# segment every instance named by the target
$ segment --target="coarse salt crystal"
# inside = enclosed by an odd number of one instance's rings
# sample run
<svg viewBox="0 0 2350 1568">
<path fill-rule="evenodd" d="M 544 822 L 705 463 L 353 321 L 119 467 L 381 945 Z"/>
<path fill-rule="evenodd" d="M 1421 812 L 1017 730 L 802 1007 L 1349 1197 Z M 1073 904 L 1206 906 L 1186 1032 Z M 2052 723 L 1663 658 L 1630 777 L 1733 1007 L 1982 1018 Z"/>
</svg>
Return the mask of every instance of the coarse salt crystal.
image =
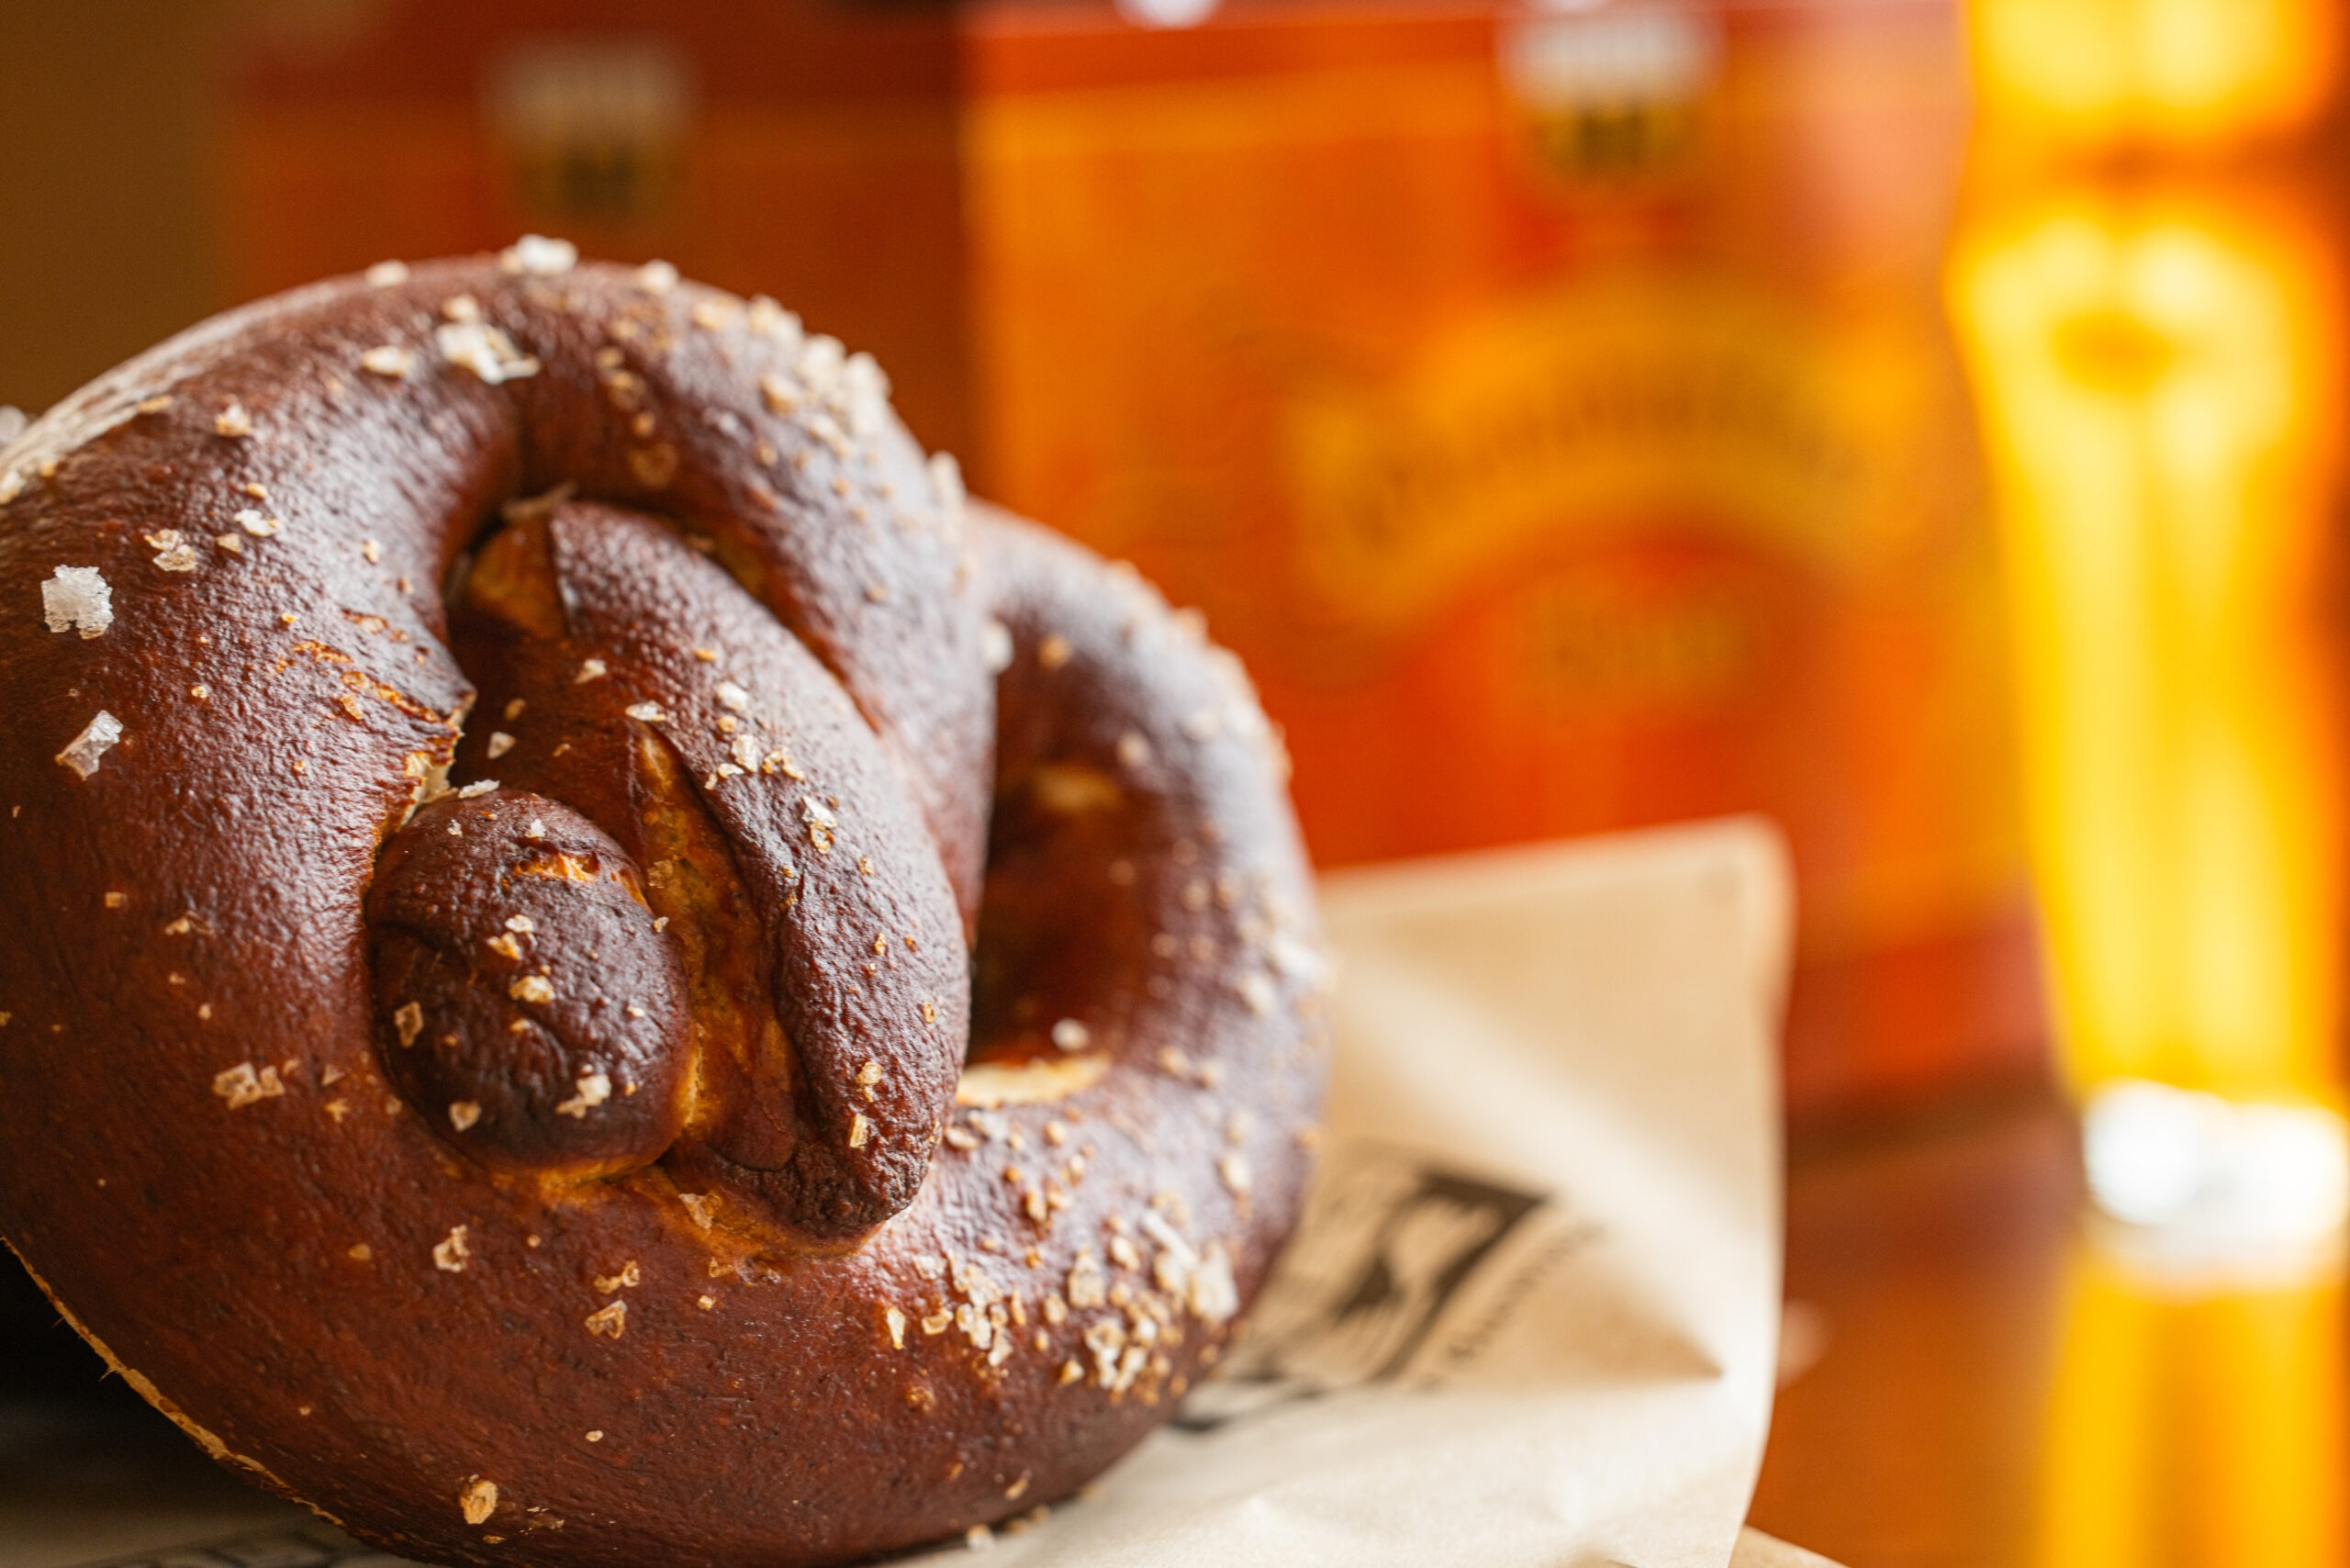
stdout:
<svg viewBox="0 0 2350 1568">
<path fill-rule="evenodd" d="M 361 355 L 360 362 L 362 368 L 371 374 L 390 378 L 403 378 L 409 373 L 413 356 L 406 350 L 391 344 L 369 349 Z"/>
<path fill-rule="evenodd" d="M 772 297 L 761 294 L 749 300 L 746 311 L 747 325 L 753 332 L 778 342 L 789 352 L 795 353 L 805 334 L 798 314 L 785 309 Z"/>
<path fill-rule="evenodd" d="M 1266 942 L 1267 955 L 1275 969 L 1285 977 L 1318 985 L 1328 973 L 1329 966 L 1315 947 L 1285 931 L 1275 930 Z"/>
<path fill-rule="evenodd" d="M 212 1085 L 214 1093 L 226 1101 L 230 1110 L 241 1109 L 263 1099 L 283 1096 L 286 1091 L 275 1067 L 263 1067 L 257 1071 L 251 1062 L 245 1062 L 216 1074 Z"/>
<path fill-rule="evenodd" d="M 842 378 L 845 396 L 845 410 L 851 429 L 862 437 L 875 434 L 888 422 L 890 385 L 887 375 L 870 353 L 861 352 L 851 356 L 844 366 Z"/>
<path fill-rule="evenodd" d="M 196 570 L 196 559 L 193 549 L 180 531 L 166 529 L 144 535 L 146 543 L 156 551 L 153 563 L 159 569 L 173 572 L 190 572 Z"/>
<path fill-rule="evenodd" d="M 497 790 L 499 787 L 498 780 L 480 780 L 462 786 L 455 793 L 459 799 L 474 799 Z"/>
<path fill-rule="evenodd" d="M 123 738 L 124 730 L 119 719 L 102 709 L 84 729 L 53 760 L 72 769 L 85 780 L 97 771 L 103 756 Z"/>
<path fill-rule="evenodd" d="M 555 1113 L 584 1120 L 588 1109 L 600 1105 L 610 1099 L 611 1084 L 609 1076 L 600 1071 L 581 1076 L 576 1082 L 576 1096 L 555 1106 Z"/>
<path fill-rule="evenodd" d="M 943 451 L 933 454 L 928 460 L 927 471 L 934 497 L 941 508 L 950 513 L 959 511 L 966 502 L 967 495 L 958 461 L 950 454 Z"/>
<path fill-rule="evenodd" d="M 1107 1281 L 1098 1260 L 1090 1249 L 1080 1252 L 1070 1267 L 1065 1287 L 1069 1305 L 1081 1309 L 1102 1305 L 1107 1298 Z"/>
<path fill-rule="evenodd" d="M 732 681 L 721 681 L 716 688 L 716 695 L 721 705 L 734 712 L 744 712 L 749 705 L 749 694 L 743 687 Z"/>
<path fill-rule="evenodd" d="M 1238 1297 L 1227 1254 L 1221 1243 L 1212 1246 L 1192 1271 L 1189 1282 L 1189 1304 L 1192 1312 L 1205 1322 L 1219 1324 L 1231 1319 L 1238 1312 Z"/>
<path fill-rule="evenodd" d="M 1014 650 L 1013 638 L 1009 629 L 1001 622 L 990 618 L 981 627 L 981 652 L 988 672 L 992 675 L 1000 675 L 1012 665 Z"/>
<path fill-rule="evenodd" d="M 630 705 L 623 710 L 625 716 L 647 723 L 666 722 L 669 715 L 656 703 L 652 701 L 643 701 Z"/>
<path fill-rule="evenodd" d="M 443 1271 L 463 1272 L 469 1254 L 467 1243 L 468 1226 L 461 1225 L 453 1227 L 445 1239 L 431 1249 L 436 1269 Z M 489 1486 L 488 1493 L 489 1505 L 494 1506 L 497 1493 L 495 1486 Z M 488 1509 L 485 1508 L 482 1517 L 486 1518 Z M 467 1508 L 470 1518 L 472 1510 Z"/>
<path fill-rule="evenodd" d="M 84 640 L 102 635 L 113 622 L 110 588 L 98 568 L 60 566 L 41 586 L 45 621 L 49 631 L 59 633 L 76 628 Z"/>
<path fill-rule="evenodd" d="M 527 274 L 540 275 L 557 275 L 571 270 L 577 262 L 577 249 L 571 241 L 527 233 L 500 255 L 500 267 L 509 274 Z"/>
<path fill-rule="evenodd" d="M 656 259 L 646 263 L 638 269 L 635 274 L 637 284 L 648 292 L 657 295 L 665 294 L 674 288 L 679 280 L 678 271 L 673 264 L 666 261 Z"/>
<path fill-rule="evenodd" d="M 406 281 L 410 274 L 407 264 L 397 260 L 390 260 L 372 264 L 364 274 L 365 281 L 373 286 L 381 287 L 392 286 Z"/>
<path fill-rule="evenodd" d="M 797 364 L 799 374 L 811 387 L 829 397 L 834 390 L 846 361 L 845 346 L 838 339 L 826 334 L 817 334 L 808 338 L 801 347 Z"/>
<path fill-rule="evenodd" d="M 1278 1000 L 1277 991 L 1270 978 L 1261 972 L 1251 970 L 1240 976 L 1234 983 L 1235 989 L 1253 1014 L 1261 1015 L 1270 1014 Z"/>
<path fill-rule="evenodd" d="M 216 432 L 224 437 L 242 437 L 251 434 L 252 427 L 250 416 L 241 403 L 231 401 L 215 419 Z"/>
<path fill-rule="evenodd" d="M 471 372 L 484 383 L 492 386 L 537 375 L 542 367 L 539 360 L 521 352 L 501 330 L 475 321 L 460 320 L 442 324 L 435 330 L 435 341 L 444 359 Z"/>
<path fill-rule="evenodd" d="M 800 406 L 800 391 L 791 381 L 780 375 L 770 373 L 760 376 L 758 383 L 763 400 L 770 412 L 788 415 Z"/>
</svg>

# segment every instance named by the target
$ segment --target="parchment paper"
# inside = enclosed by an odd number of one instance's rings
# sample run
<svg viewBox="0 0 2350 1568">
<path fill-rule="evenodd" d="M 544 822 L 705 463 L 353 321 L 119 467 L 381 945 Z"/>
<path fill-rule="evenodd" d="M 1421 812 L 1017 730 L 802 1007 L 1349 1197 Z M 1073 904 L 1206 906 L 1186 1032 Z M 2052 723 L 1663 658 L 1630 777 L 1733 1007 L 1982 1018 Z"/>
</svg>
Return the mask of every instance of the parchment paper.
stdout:
<svg viewBox="0 0 2350 1568">
<path fill-rule="evenodd" d="M 1228 1373 L 1104 1482 L 1097 1500 L 997 1543 L 998 1557 L 1036 1568 L 1185 1568 L 1212 1563 L 1416 1568 L 1721 1568 L 1732 1558 L 1767 1428 L 1776 1352 L 1781 1188 L 1774 1047 L 1790 922 L 1787 879 L 1776 838 L 1758 823 L 1734 823 L 1340 875 L 1326 883 L 1325 912 L 1340 962 L 1330 1135 L 1305 1219 Z"/>
<path fill-rule="evenodd" d="M 1326 913 L 1341 964 L 1330 1131 L 1306 1216 L 1225 1377 L 1198 1390 L 1179 1417 L 1080 1501 L 915 1562 L 923 1565 L 988 1560 L 1029 1568 L 1183 1568 L 1238 1563 L 1307 1568 L 1801 1568 L 1826 1561 L 1740 1529 L 1768 1427 L 1778 1327 L 1781 1187 L 1774 1048 L 1790 930 L 1789 884 L 1777 838 L 1758 822 L 1732 822 L 1340 875 L 1326 882 Z M 188 1568 L 391 1564 L 308 1525 L 142 1562 Z"/>
</svg>

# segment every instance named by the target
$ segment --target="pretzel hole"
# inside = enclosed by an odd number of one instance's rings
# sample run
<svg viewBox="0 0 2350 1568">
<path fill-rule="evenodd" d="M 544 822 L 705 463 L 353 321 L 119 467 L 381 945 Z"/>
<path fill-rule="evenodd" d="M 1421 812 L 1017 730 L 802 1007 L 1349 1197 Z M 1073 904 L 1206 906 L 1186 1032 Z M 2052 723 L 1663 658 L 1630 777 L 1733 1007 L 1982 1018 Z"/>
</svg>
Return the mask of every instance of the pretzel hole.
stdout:
<svg viewBox="0 0 2350 1568">
<path fill-rule="evenodd" d="M 1080 750 L 1091 726 L 1063 725 L 1048 718 L 1025 734 L 1054 736 L 1058 756 L 1018 756 L 1013 740 L 1001 758 L 975 953 L 972 1047 L 957 1092 L 957 1103 L 977 1106 L 1044 1103 L 1069 1098 L 1102 1081 L 1126 1036 L 1125 1020 L 1142 998 L 1151 926 L 1145 904 L 1108 874 L 1111 865 L 1150 853 L 1138 838 L 1161 814 L 1152 795 L 1124 785 Z M 1089 703 L 1093 696 L 1062 683 L 1044 693 L 1032 688 L 1007 698 L 1035 711 L 1036 704 Z"/>
<path fill-rule="evenodd" d="M 547 545 L 545 515 L 534 514 L 516 519 L 484 541 L 453 587 L 452 601 L 462 599 L 468 610 L 496 617 L 532 637 L 551 641 L 562 638 L 566 631 L 559 588 Z"/>
<path fill-rule="evenodd" d="M 1105 1077 L 1111 1062 L 1106 1055 L 1097 1052 L 1048 1058 L 1037 1056 L 1017 1060 L 981 1060 L 968 1064 L 957 1086 L 957 1104 L 967 1107 L 988 1109 L 1016 1103 L 1038 1103 L 1065 1100 L 1094 1086 Z"/>
<path fill-rule="evenodd" d="M 1076 764 L 1046 764 L 1038 766 L 1028 778 L 1028 790 L 1041 809 L 1057 815 L 1071 816 L 1098 812 L 1115 812 L 1125 804 L 1125 793 L 1114 778 L 1096 768 Z"/>
</svg>

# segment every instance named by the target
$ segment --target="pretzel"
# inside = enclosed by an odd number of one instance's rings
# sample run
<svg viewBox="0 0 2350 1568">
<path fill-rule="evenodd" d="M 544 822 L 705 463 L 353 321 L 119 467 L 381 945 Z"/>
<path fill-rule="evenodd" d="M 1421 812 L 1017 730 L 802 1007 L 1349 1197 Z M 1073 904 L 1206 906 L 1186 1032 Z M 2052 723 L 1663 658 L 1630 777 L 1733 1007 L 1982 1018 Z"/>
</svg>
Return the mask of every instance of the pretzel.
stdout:
<svg viewBox="0 0 2350 1568">
<path fill-rule="evenodd" d="M 106 375 L 0 449 L 0 671 L 16 739 L 0 757 L 0 1235 L 122 1375 L 220 1461 L 391 1551 L 444 1562 L 814 1564 L 989 1528 L 1067 1495 L 1152 1431 L 1226 1347 L 1295 1215 L 1321 1092 L 1324 965 L 1279 749 L 1237 664 L 1128 571 L 979 503 L 896 422 L 879 370 L 779 308 L 530 239 L 499 256 L 372 269 L 223 315 Z"/>
</svg>

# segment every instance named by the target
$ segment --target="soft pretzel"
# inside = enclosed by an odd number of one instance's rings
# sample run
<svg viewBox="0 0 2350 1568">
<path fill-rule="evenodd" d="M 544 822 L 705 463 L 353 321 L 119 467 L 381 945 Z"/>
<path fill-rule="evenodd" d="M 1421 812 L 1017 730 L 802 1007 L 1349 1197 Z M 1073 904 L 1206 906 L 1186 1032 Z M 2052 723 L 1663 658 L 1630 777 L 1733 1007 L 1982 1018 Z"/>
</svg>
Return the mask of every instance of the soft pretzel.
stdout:
<svg viewBox="0 0 2350 1568">
<path fill-rule="evenodd" d="M 1321 1087 L 1318 935 L 1278 750 L 1238 666 L 1129 572 L 974 504 L 893 419 L 879 372 L 779 308 L 529 240 L 499 257 L 379 268 L 224 315 L 107 374 L 0 451 L 0 677 L 17 740 L 0 754 L 0 1234 L 125 1376 L 217 1457 L 378 1544 L 433 1562 L 831 1563 L 1000 1522 L 1069 1493 L 1153 1429 L 1226 1345 L 1294 1216 Z"/>
</svg>

